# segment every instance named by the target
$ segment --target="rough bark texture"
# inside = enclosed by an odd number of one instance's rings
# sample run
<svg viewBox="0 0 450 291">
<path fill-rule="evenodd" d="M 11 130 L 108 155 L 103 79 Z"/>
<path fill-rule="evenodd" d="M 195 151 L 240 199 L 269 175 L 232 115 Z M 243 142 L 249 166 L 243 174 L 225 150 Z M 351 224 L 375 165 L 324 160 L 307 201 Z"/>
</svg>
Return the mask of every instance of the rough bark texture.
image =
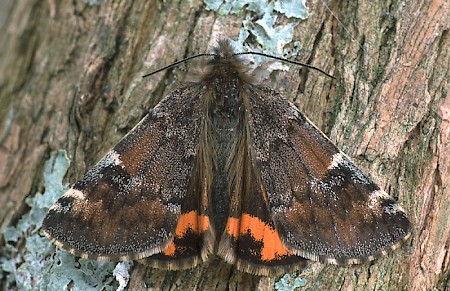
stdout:
<svg viewBox="0 0 450 291">
<path fill-rule="evenodd" d="M 448 226 L 450 213 L 450 95 L 449 90 L 450 68 L 449 1 L 345 1 L 331 1 L 330 7 L 343 26 L 326 9 L 320 0 L 308 3 L 312 15 L 296 27 L 296 38 L 302 45 L 304 54 L 297 59 L 317 66 L 338 77 L 336 82 L 313 71 L 294 67 L 288 72 L 274 73 L 271 79 L 275 88 L 283 92 L 348 155 L 404 206 L 413 224 L 413 237 L 399 250 L 370 264 L 348 267 L 339 267 L 312 262 L 302 275 L 307 281 L 306 288 L 328 290 L 442 290 L 450 287 L 450 230 Z M 26 211 L 25 198 L 43 188 L 42 167 L 51 152 L 65 149 L 73 163 L 65 179 L 72 184 L 130 129 L 166 94 L 177 87 L 186 76 L 182 70 L 169 70 L 143 80 L 142 74 L 198 52 L 208 52 L 213 41 L 220 36 L 236 37 L 242 20 L 234 15 L 222 16 L 205 9 L 202 1 L 113 1 L 91 6 L 84 1 L 29 1 L 8 2 L 6 20 L 1 22 L 0 45 L 0 214 L 1 228 L 11 225 Z M 129 288 L 152 287 L 156 290 L 199 289 L 222 290 L 273 289 L 276 278 L 260 278 L 242 274 L 218 259 L 192 270 L 180 272 L 166 272 L 135 265 Z"/>
</svg>

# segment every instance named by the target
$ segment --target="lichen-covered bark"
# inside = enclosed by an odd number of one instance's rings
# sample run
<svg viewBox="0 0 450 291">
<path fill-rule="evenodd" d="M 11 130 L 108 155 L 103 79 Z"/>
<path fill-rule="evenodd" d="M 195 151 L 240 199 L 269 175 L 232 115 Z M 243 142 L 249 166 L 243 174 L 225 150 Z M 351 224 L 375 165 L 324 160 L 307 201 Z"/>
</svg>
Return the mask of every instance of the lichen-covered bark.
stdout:
<svg viewBox="0 0 450 291">
<path fill-rule="evenodd" d="M 312 262 L 302 275 L 310 289 L 335 290 L 425 290 L 450 288 L 450 231 L 448 226 L 450 213 L 450 104 L 449 87 L 450 71 L 449 4 L 447 0 L 398 2 L 374 1 L 331 1 L 331 9 L 344 26 L 318 0 L 308 3 L 312 15 L 296 27 L 296 37 L 304 49 L 298 60 L 310 63 L 336 76 L 336 82 L 313 71 L 294 67 L 288 72 L 276 72 L 271 79 L 274 88 L 281 91 L 298 105 L 300 109 L 360 166 L 403 205 L 413 225 L 413 236 L 403 248 L 371 264 L 348 267 L 339 267 Z M 0 35 L 0 206 L 1 228 L 11 225 L 26 211 L 25 198 L 43 189 L 42 168 L 51 151 L 66 149 L 73 163 L 66 178 L 72 184 L 130 129 L 165 95 L 178 86 L 187 74 L 181 70 L 168 70 L 143 80 L 143 74 L 198 52 L 208 52 L 213 39 L 220 37 L 235 37 L 239 31 L 241 19 L 235 15 L 220 16 L 211 11 L 206 11 L 201 1 L 112 1 L 91 5 L 86 1 L 10 1 L 10 9 Z M 164 290 L 189 289 L 272 289 L 276 278 L 260 278 L 238 273 L 220 260 L 214 260 L 193 270 L 178 272 L 164 272 L 137 265 L 134 269 L 130 287 L 151 287 Z"/>
</svg>

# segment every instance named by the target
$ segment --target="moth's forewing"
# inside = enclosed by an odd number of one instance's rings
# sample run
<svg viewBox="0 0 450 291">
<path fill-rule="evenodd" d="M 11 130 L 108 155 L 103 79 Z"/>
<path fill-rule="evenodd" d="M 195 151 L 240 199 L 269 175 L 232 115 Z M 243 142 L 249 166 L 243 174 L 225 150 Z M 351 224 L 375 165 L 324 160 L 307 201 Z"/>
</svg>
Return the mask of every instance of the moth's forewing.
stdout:
<svg viewBox="0 0 450 291">
<path fill-rule="evenodd" d="M 402 208 L 353 164 L 336 146 L 291 104 L 278 93 L 269 89 L 252 88 L 250 95 L 249 125 L 252 137 L 256 160 L 267 197 L 271 218 L 286 248 L 292 253 L 310 259 L 324 261 L 337 264 L 358 263 L 374 258 L 398 247 L 402 241 L 409 237 L 410 224 Z"/>
<path fill-rule="evenodd" d="M 128 259 L 135 259 L 149 256 L 162 251 L 169 245 L 175 235 L 174 231 L 181 213 L 184 200 L 188 193 L 192 172 L 198 151 L 201 115 L 198 88 L 182 87 L 174 92 L 162 101 L 128 134 L 78 182 L 51 207 L 43 223 L 45 235 L 56 240 L 56 244 L 77 255 L 87 258 L 103 260 Z"/>
</svg>

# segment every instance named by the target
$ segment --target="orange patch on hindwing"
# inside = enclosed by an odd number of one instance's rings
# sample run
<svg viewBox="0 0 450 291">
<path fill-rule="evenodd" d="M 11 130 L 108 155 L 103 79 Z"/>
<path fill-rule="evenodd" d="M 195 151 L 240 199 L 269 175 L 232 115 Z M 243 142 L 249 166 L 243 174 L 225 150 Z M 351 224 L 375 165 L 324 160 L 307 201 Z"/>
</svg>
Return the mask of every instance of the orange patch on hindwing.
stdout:
<svg viewBox="0 0 450 291">
<path fill-rule="evenodd" d="M 168 247 L 162 252 L 167 256 L 173 256 L 175 254 L 176 248 L 176 247 L 173 241 L 168 245 Z"/>
<path fill-rule="evenodd" d="M 244 214 L 239 218 L 230 217 L 227 222 L 226 231 L 228 234 L 236 239 L 243 235 L 250 235 L 256 242 L 262 242 L 261 255 L 261 259 L 265 261 L 271 261 L 283 256 L 288 256 L 292 255 L 283 245 L 277 231 L 272 226 L 256 217 L 252 216 L 249 214 Z"/>
<path fill-rule="evenodd" d="M 198 215 L 196 211 L 191 211 L 180 215 L 177 226 L 175 231 L 175 235 L 178 237 L 182 237 L 186 232 L 189 229 L 196 233 L 200 233 L 205 231 L 208 229 L 209 225 L 209 220 L 208 216 L 206 216 Z"/>
<path fill-rule="evenodd" d="M 188 232 L 194 233 L 198 235 L 208 230 L 209 226 L 209 217 L 202 215 L 198 215 L 196 211 L 189 211 L 191 212 L 184 213 L 180 215 L 175 232 L 175 238 L 181 239 L 181 238 L 185 237 Z M 164 249 L 163 253 L 168 256 L 173 256 L 175 253 L 177 247 L 173 241 Z"/>
</svg>

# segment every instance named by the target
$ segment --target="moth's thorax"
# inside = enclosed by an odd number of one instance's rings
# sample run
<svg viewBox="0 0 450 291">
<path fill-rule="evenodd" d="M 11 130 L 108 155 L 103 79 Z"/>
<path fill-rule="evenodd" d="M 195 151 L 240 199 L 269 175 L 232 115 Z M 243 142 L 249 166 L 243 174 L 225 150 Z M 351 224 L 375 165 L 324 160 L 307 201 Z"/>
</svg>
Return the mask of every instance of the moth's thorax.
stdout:
<svg viewBox="0 0 450 291">
<path fill-rule="evenodd" d="M 235 58 L 231 59 L 216 59 L 212 61 L 208 77 L 204 79 L 205 83 L 210 87 L 212 96 L 211 103 L 213 110 L 216 114 L 220 112 L 227 114 L 232 114 L 241 107 L 242 99 L 240 92 L 246 82 L 242 79 L 242 75 L 235 63 Z"/>
<path fill-rule="evenodd" d="M 215 110 L 222 111 L 225 113 L 231 113 L 240 107 L 241 99 L 239 90 L 240 88 L 238 79 L 233 77 L 229 78 L 219 78 L 215 79 L 213 94 L 213 102 L 215 106 Z"/>
</svg>

